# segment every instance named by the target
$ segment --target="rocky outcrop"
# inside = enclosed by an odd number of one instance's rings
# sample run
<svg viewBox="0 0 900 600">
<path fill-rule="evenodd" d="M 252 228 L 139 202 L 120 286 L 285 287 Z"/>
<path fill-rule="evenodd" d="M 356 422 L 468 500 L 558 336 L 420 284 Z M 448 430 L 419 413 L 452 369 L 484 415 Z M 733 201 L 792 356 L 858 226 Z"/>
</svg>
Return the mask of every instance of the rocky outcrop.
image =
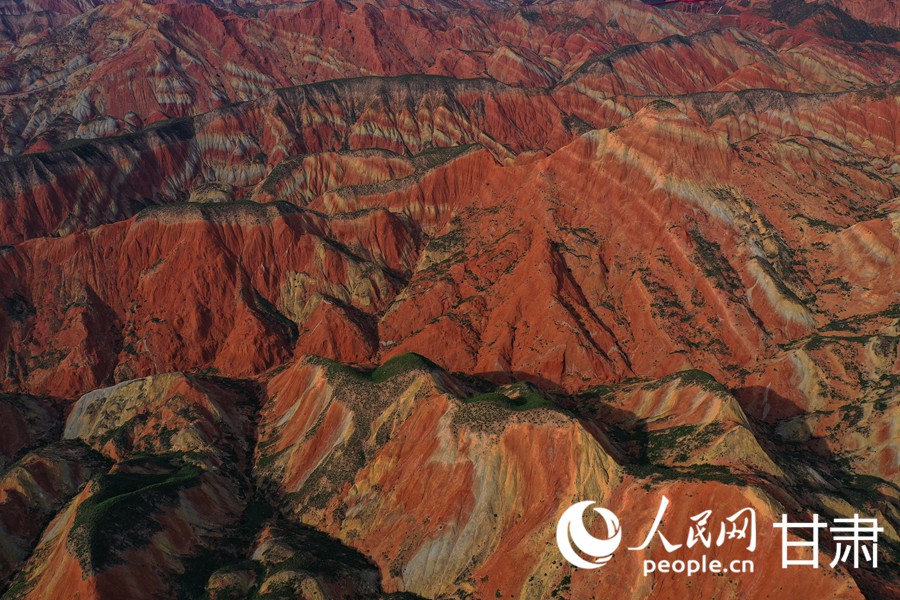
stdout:
<svg viewBox="0 0 900 600">
<path fill-rule="evenodd" d="M 30 452 L 5 471 L 0 479 L 0 554 L 0 581 L 7 581 L 31 554 L 35 545 L 48 523 L 64 506 L 96 474 L 103 471 L 105 466 L 102 460 L 83 445 L 70 443 L 56 442 Z"/>
<path fill-rule="evenodd" d="M 897 430 L 900 363 L 900 193 L 898 36 L 888 1 L 880 12 L 849 0 L 750 0 L 691 13 L 631 0 L 514 3 L 498 0 L 267 3 L 16 0 L 0 9 L 0 594 L 6 598 L 470 598 L 899 597 L 900 467 Z M 753 573 L 643 574 L 643 560 L 674 558 L 661 544 L 618 553 L 604 569 L 574 569 L 557 551 L 554 526 L 568 505 L 590 499 L 619 514 L 625 547 L 639 546 L 665 495 L 671 502 L 661 527 L 672 542 L 683 542 L 705 508 L 718 521 L 748 506 L 757 514 L 757 550 L 731 539 L 711 550 L 719 561 L 753 558 Z M 776 518 L 808 520 L 813 512 L 830 521 L 858 514 L 879 519 L 879 567 L 782 570 Z M 829 534 L 821 538 L 821 562 L 830 563 L 835 547 Z M 678 559 L 700 558 L 707 548 L 684 546 Z"/>
<path fill-rule="evenodd" d="M 501 385 L 471 377 L 450 375 L 423 357 L 407 353 L 366 372 L 319 357 L 304 357 L 253 382 L 177 373 L 157 375 L 89 393 L 75 403 L 64 427 L 65 443 L 49 446 L 23 459 L 1 479 L 7 499 L 0 507 L 8 534 L 17 512 L 42 510 L 52 520 L 37 541 L 38 531 L 14 531 L 3 551 L 13 570 L 30 553 L 6 593 L 11 598 L 56 597 L 62 590 L 90 598 L 109 598 L 126 591 L 132 598 L 205 593 L 213 598 L 311 595 L 324 598 L 374 598 L 393 593 L 445 598 L 462 591 L 476 596 L 583 597 L 612 581 L 629 581 L 624 597 L 665 598 L 687 588 L 673 573 L 642 577 L 642 559 L 669 557 L 660 546 L 621 554 L 601 572 L 578 570 L 559 560 L 553 528 L 563 509 L 587 497 L 620 512 L 626 544 L 639 545 L 663 495 L 673 500 L 665 521 L 667 537 L 686 535 L 698 506 L 689 498 L 714 498 L 718 516 L 752 506 L 757 513 L 756 573 L 696 579 L 706 593 L 795 594 L 808 589 L 848 598 L 891 593 L 891 581 L 875 572 L 851 573 L 840 567 L 794 582 L 764 575 L 780 566 L 780 545 L 770 524 L 782 513 L 814 511 L 832 518 L 857 511 L 877 515 L 885 527 L 883 562 L 891 558 L 898 525 L 890 479 L 861 479 L 811 450 L 800 454 L 782 422 L 771 426 L 745 413 L 740 401 L 709 375 L 699 371 L 593 389 L 576 397 L 548 394 L 527 381 Z M 719 547 L 719 560 L 746 557 L 740 544 Z"/>
<path fill-rule="evenodd" d="M 523 8 L 479 2 L 451 5 L 416 1 L 403 4 L 383 5 L 327 0 L 301 5 L 218 2 L 210 3 L 108 3 L 54 0 L 41 3 L 39 14 L 32 3 L 17 2 L 5 11 L 0 46 L 7 50 L 0 61 L 3 76 L 0 103 L 7 118 L 0 130 L 0 148 L 8 155 L 45 149 L 73 136 L 115 135 L 139 129 L 146 123 L 199 114 L 230 103 L 257 98 L 273 89 L 350 77 L 408 75 L 422 73 L 469 79 L 488 76 L 503 83 L 542 86 L 555 83 L 565 70 L 576 67 L 593 54 L 603 54 L 624 43 L 647 41 L 671 34 L 694 32 L 705 25 L 669 16 L 635 2 L 607 2 L 601 7 L 580 0 Z M 47 24 L 57 25 L 50 31 L 41 27 Z"/>
<path fill-rule="evenodd" d="M 234 201 L 249 196 L 254 188 L 274 185 L 279 173 L 308 166 L 295 156 L 345 149 L 377 149 L 413 154 L 436 148 L 479 143 L 503 158 L 527 150 L 560 148 L 571 136 L 571 127 L 547 92 L 514 89 L 490 80 L 456 80 L 438 77 L 411 76 L 402 78 L 360 78 L 278 90 L 247 103 L 213 111 L 194 119 L 175 119 L 118 138 L 89 141 L 74 140 L 69 148 L 23 156 L 0 163 L 0 221 L 3 233 L 0 242 L 15 242 L 37 236 L 67 233 L 129 217 L 146 205 L 174 203 L 186 200 L 212 185 L 224 190 L 224 197 Z"/>
<path fill-rule="evenodd" d="M 387 152 L 312 154 L 259 184 L 259 200 L 276 190 L 306 205 L 198 202 L 147 209 L 132 220 L 61 239 L 34 240 L 0 254 L 6 302 L 19 308 L 5 320 L 5 380 L 23 392 L 69 396 L 98 386 L 159 371 L 210 367 L 230 376 L 254 375 L 279 364 L 297 351 L 365 365 L 403 351 L 429 352 L 438 338 L 443 351 L 433 356 L 445 367 L 501 379 L 511 374 L 573 391 L 635 375 L 661 377 L 673 371 L 701 366 L 734 387 L 744 385 L 745 374 L 773 358 L 781 345 L 813 335 L 832 320 L 865 317 L 888 309 L 896 301 L 890 275 L 898 238 L 894 227 L 895 161 L 873 156 L 897 151 L 890 126 L 879 136 L 869 122 L 889 123 L 898 106 L 889 90 L 813 98 L 779 93 L 689 97 L 650 103 L 613 129 L 589 131 L 552 154 L 526 154 L 502 163 L 483 147 L 460 147 L 403 158 Z M 869 290 L 864 303 L 847 303 L 856 288 Z M 114 342 L 100 350 L 86 341 L 95 335 Z M 159 281 L 177 282 L 178 302 Z M 248 335 L 256 349 L 249 358 L 242 348 Z M 341 180 L 350 163 L 357 179 Z M 361 160 L 378 167 L 369 176 Z M 568 325 L 547 329 L 547 321 Z"/>
<path fill-rule="evenodd" d="M 50 273 L 38 277 L 34 267 L 46 260 L 37 256 L 53 249 L 60 240 L 37 240 L 3 256 L 3 286 L 22 291 L 37 308 L 24 319 L 3 321 L 8 343 L 4 354 L 8 386 L 44 390 L 58 396 L 72 396 L 105 384 L 172 369 L 202 369 L 242 376 L 258 373 L 287 360 L 296 344 L 321 353 L 338 352 L 349 361 L 365 361 L 375 350 L 370 318 L 389 304 L 416 255 L 418 234 L 409 220 L 382 210 L 332 221 L 325 216 L 280 205 L 179 205 L 145 212 L 135 218 L 92 233 L 65 238 L 67 259 Z M 99 349 L 91 341 L 99 337 L 112 342 Z M 346 330 L 346 340 L 334 336 L 338 328 Z M 273 252 L 281 256 L 278 266 L 269 260 Z M 329 328 L 317 330 L 316 323 L 329 323 Z M 30 347 L 38 349 L 33 355 L 22 350 Z M 77 280 L 67 273 L 79 272 Z"/>
<path fill-rule="evenodd" d="M 174 582 L 176 575 L 197 569 L 198 556 L 221 540 L 230 527 L 239 524 L 246 504 L 249 484 L 245 473 L 253 428 L 253 387 L 237 382 L 172 374 L 129 382 L 85 395 L 75 404 L 66 423 L 64 438 L 83 442 L 116 462 L 108 472 L 95 477 L 53 520 L 7 594 L 15 598 L 40 598 L 64 595 L 97 598 L 125 594 L 131 597 L 150 597 L 190 592 L 190 581 Z"/>
<path fill-rule="evenodd" d="M 63 406 L 51 399 L 15 394 L 1 394 L 0 399 L 0 470 L 5 469 L 28 451 L 58 438 L 63 414 Z"/>
<path fill-rule="evenodd" d="M 645 498 L 717 498 L 717 510 L 753 506 L 765 524 L 783 507 L 792 511 L 802 499 L 794 496 L 794 481 L 769 456 L 756 439 L 753 426 L 733 397 L 707 374 L 689 373 L 637 386 L 605 390 L 602 396 L 585 395 L 577 403 L 587 425 L 527 384 L 481 389 L 478 382 L 455 379 L 416 355 L 402 355 L 367 374 L 312 357 L 294 364 L 268 380 L 265 388 L 255 469 L 258 481 L 282 504 L 286 519 L 320 528 L 371 557 L 381 570 L 385 590 L 410 591 L 426 597 L 449 597 L 458 589 L 482 598 L 499 594 L 525 598 L 584 597 L 609 581 L 635 581 L 621 589 L 624 597 L 667 597 L 685 582 L 665 576 L 643 583 L 638 575 L 641 553 L 616 554 L 617 565 L 602 572 L 574 570 L 558 561 L 553 528 L 561 509 L 585 497 L 607 506 L 629 506 L 628 515 L 651 523 L 656 510 Z M 755 576 L 704 580 L 704 593 L 795 594 L 801 589 L 783 580 Z M 837 582 L 827 575 L 802 584 L 847 597 L 861 597 L 855 581 L 839 571 Z M 780 547 L 768 529 L 761 527 L 760 569 L 780 566 Z M 690 507 L 682 506 L 665 523 L 687 531 Z M 629 544 L 639 546 L 642 532 L 631 530 Z M 727 485 L 739 479 L 748 485 L 742 488 Z"/>
</svg>

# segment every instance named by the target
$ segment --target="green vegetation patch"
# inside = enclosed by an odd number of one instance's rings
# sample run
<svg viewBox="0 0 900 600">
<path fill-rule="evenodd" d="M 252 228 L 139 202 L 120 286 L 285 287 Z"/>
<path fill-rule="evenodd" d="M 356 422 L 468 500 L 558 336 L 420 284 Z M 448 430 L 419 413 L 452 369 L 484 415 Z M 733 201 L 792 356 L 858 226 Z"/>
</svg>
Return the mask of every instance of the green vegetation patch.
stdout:
<svg viewBox="0 0 900 600">
<path fill-rule="evenodd" d="M 730 485 L 744 485 L 744 482 L 727 467 L 723 466 L 704 464 L 688 467 L 669 467 L 647 464 L 631 464 L 623 466 L 626 471 L 634 477 L 650 480 L 650 484 L 657 481 L 691 480 L 708 481 L 715 481 Z"/>
<path fill-rule="evenodd" d="M 725 257 L 724 251 L 717 242 L 705 238 L 697 231 L 691 231 L 690 235 L 695 244 L 696 263 L 701 267 L 706 277 L 712 279 L 716 287 L 728 293 L 737 294 L 742 290 L 742 284 L 739 276 Z M 727 203 L 731 203 L 735 201 L 727 189 L 719 188 L 709 190 L 720 200 Z"/>
<path fill-rule="evenodd" d="M 656 111 L 662 111 L 666 110 L 677 109 L 677 106 L 673 103 L 662 99 L 658 99 L 651 102 L 647 105 L 647 108 Z"/>
<path fill-rule="evenodd" d="M 289 501 L 316 508 L 324 508 L 341 485 L 350 483 L 371 457 L 372 448 L 366 444 L 375 426 L 379 443 L 383 443 L 392 427 L 391 423 L 377 424 L 377 418 L 396 395 L 393 389 L 381 390 L 373 389 L 373 385 L 395 385 L 388 382 L 411 372 L 437 369 L 434 363 L 416 354 L 408 353 L 392 358 L 373 371 L 367 372 L 321 357 L 310 357 L 308 363 L 324 368 L 326 375 L 340 390 L 341 398 L 354 410 L 355 424 L 350 435 L 339 451 L 331 453 L 309 476 L 301 491 L 286 496 Z M 310 439 L 322 425 L 324 419 L 321 415 L 307 434 Z M 260 466 L 271 465 L 275 458 Z M 265 447 L 261 447 L 261 454 L 266 455 Z"/>
<path fill-rule="evenodd" d="M 417 370 L 431 370 L 437 368 L 435 364 L 423 356 L 413 353 L 405 353 L 397 356 L 389 360 L 374 370 L 370 375 L 371 380 L 375 383 L 381 383 L 398 376 Z"/>
<path fill-rule="evenodd" d="M 377 568 L 369 559 L 359 552 L 322 532 L 306 526 L 283 524 L 276 529 L 273 536 L 280 545 L 291 552 L 280 561 L 273 556 L 260 558 L 257 569 L 261 572 L 260 582 L 267 582 L 265 593 L 258 590 L 254 597 L 258 599 L 297 598 L 299 584 L 308 576 L 320 582 L 356 582 L 357 587 L 354 591 L 362 593 L 362 597 L 373 597 L 366 593 L 365 581 L 376 576 Z"/>
<path fill-rule="evenodd" d="M 690 369 L 671 374 L 661 378 L 654 382 L 647 385 L 646 389 L 651 390 L 661 388 L 676 380 L 680 380 L 680 384 L 684 386 L 695 386 L 707 391 L 717 393 L 729 393 L 727 389 L 710 374 L 704 371 L 697 369 Z"/>
<path fill-rule="evenodd" d="M 176 502 L 180 491 L 198 485 L 202 472 L 198 467 L 187 464 L 179 465 L 167 457 L 149 457 L 145 460 L 138 459 L 164 472 L 156 473 L 116 472 L 101 476 L 94 484 L 94 493 L 78 507 L 73 526 L 68 538 L 69 549 L 77 556 L 83 570 L 96 573 L 117 563 L 117 553 L 121 550 L 145 545 L 153 534 L 162 528 L 152 517 L 163 506 Z M 133 465 L 137 461 L 129 461 L 124 465 Z"/>
<path fill-rule="evenodd" d="M 502 393 L 496 392 L 491 392 L 479 394 L 468 399 L 465 401 L 470 403 L 477 402 L 491 403 L 509 410 L 520 411 L 541 408 L 557 408 L 556 404 L 538 392 L 534 391 L 529 391 L 521 396 L 512 398 Z"/>
<path fill-rule="evenodd" d="M 366 373 L 343 363 L 316 355 L 312 355 L 307 358 L 307 363 L 313 365 L 320 367 L 324 369 L 328 378 L 342 377 L 350 377 L 363 380 L 368 378 Z"/>
<path fill-rule="evenodd" d="M 647 433 L 647 448 L 646 457 L 650 463 L 660 463 L 677 450 L 673 460 L 680 462 L 687 461 L 691 453 L 708 446 L 717 438 L 725 433 L 725 426 L 717 421 L 704 426 L 683 425 Z"/>
<path fill-rule="evenodd" d="M 853 316 L 845 319 L 835 320 L 823 327 L 822 331 L 847 331 L 854 332 L 864 326 L 869 322 L 879 318 L 892 319 L 900 319 L 900 303 L 896 303 L 891 305 L 882 312 L 870 314 Z"/>
<path fill-rule="evenodd" d="M 430 371 L 439 368 L 435 363 L 420 355 L 413 353 L 405 353 L 390 359 L 372 371 L 367 372 L 328 358 L 317 356 L 309 356 L 308 363 L 325 368 L 328 377 L 349 377 L 364 382 L 383 383 L 399 376 L 418 370 Z"/>
<path fill-rule="evenodd" d="M 810 336 L 804 344 L 805 349 L 810 350 L 815 350 L 820 349 L 830 344 L 845 342 L 864 344 L 868 342 L 873 336 L 866 335 L 846 336 L 822 335 L 817 333 Z"/>
</svg>

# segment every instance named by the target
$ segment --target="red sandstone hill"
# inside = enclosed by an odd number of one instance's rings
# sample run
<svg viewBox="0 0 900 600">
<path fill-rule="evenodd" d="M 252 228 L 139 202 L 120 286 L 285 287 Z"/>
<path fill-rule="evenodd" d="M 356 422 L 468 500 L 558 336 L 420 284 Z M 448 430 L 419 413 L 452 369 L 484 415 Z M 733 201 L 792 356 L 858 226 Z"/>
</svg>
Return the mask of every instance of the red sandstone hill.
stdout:
<svg viewBox="0 0 900 600">
<path fill-rule="evenodd" d="M 637 598 L 900 598 L 900 143 L 900 28 L 894 2 L 751 0 L 691 14 L 631 0 L 515 3 L 506 1 L 94 2 L 11 2 L 0 17 L 0 597 L 6 598 Z M 685 532 L 707 498 L 725 515 L 749 505 L 758 511 L 760 540 L 754 574 L 642 575 L 641 560 L 671 558 L 660 546 L 622 553 L 596 572 L 574 569 L 556 550 L 555 522 L 572 503 L 591 498 L 629 522 L 650 524 L 663 494 L 674 501 L 665 526 Z M 880 519 L 879 568 L 783 570 L 774 519 L 817 513 L 830 521 L 856 513 Z M 624 533 L 629 547 L 642 542 L 633 526 Z M 835 546 L 826 538 L 822 561 L 831 562 Z M 732 546 L 716 558 L 746 558 Z"/>
</svg>

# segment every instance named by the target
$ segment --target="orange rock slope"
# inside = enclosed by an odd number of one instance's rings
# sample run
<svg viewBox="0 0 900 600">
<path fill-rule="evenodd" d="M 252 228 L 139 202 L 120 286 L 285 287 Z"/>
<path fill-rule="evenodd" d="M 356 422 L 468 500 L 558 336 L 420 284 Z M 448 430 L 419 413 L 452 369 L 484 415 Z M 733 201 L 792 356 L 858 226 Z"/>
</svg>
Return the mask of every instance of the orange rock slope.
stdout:
<svg viewBox="0 0 900 600">
<path fill-rule="evenodd" d="M 10 5 L 0 26 L 0 598 L 234 598 L 899 598 L 900 590 L 900 36 L 894 2 L 776 0 L 712 3 L 693 13 L 633 1 L 455 2 L 162 3 L 49 1 Z M 780 532 L 771 526 L 784 514 L 796 520 L 875 517 L 881 527 L 878 568 L 836 561 L 832 534 L 820 538 L 821 568 L 782 568 Z M 556 545 L 556 524 L 567 507 L 586 499 L 614 511 L 622 522 L 622 545 L 608 565 L 590 571 L 570 565 Z M 749 554 L 744 539 L 668 552 L 658 537 L 638 551 L 664 497 L 671 500 L 660 530 L 680 544 L 705 508 L 714 534 L 723 518 L 750 506 L 757 516 L 757 548 Z M 725 562 L 753 558 L 752 573 L 645 573 L 646 561 L 703 558 Z"/>
</svg>

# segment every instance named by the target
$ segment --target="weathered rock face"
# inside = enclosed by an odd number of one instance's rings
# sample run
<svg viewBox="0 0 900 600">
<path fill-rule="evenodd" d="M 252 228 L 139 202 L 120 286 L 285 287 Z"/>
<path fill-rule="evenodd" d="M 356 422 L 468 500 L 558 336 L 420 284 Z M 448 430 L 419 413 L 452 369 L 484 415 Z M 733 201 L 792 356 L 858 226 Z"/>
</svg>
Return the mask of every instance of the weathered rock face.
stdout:
<svg viewBox="0 0 900 600">
<path fill-rule="evenodd" d="M 5 469 L 29 450 L 58 438 L 63 409 L 60 404 L 50 399 L 14 394 L 1 394 L 0 399 L 0 469 Z"/>
<path fill-rule="evenodd" d="M 170 206 L 90 233 L 64 238 L 71 247 L 54 249 L 58 240 L 42 239 L 6 254 L 4 285 L 28 290 L 29 313 L 25 318 L 5 323 L 11 342 L 7 351 L 8 376 L 24 388 L 41 389 L 58 396 L 70 396 L 104 384 L 161 371 L 206 368 L 236 376 L 253 375 L 287 360 L 297 343 L 313 352 L 364 362 L 377 351 L 371 316 L 384 310 L 415 260 L 419 237 L 416 226 L 404 217 L 382 210 L 334 220 L 287 205 L 248 205 Z M 51 265 L 52 274 L 37 280 L 34 262 Z M 18 254 L 29 248 L 42 255 L 44 243 L 54 258 Z M 21 350 L 30 346 L 41 349 L 28 357 Z M 95 339 L 108 340 L 103 347 L 94 346 Z M 277 264 L 269 260 L 275 254 L 281 257 Z"/>
<path fill-rule="evenodd" d="M 502 0 L 269 3 L 45 0 L 15 2 L 0 10 L 0 594 L 5 598 L 470 598 L 900 597 L 900 126 L 900 35 L 894 1 L 750 0 L 695 13 L 654 8 L 636 0 L 517 4 Z M 664 495 L 672 501 L 663 526 L 680 543 L 700 510 L 714 507 L 718 519 L 749 506 L 759 519 L 754 573 L 643 576 L 642 560 L 672 558 L 657 542 L 644 551 L 620 552 L 601 570 L 575 570 L 558 554 L 554 526 L 567 506 L 589 498 L 620 514 L 626 546 L 639 545 Z M 814 512 L 826 518 L 872 515 L 882 527 L 879 569 L 782 570 L 775 520 L 783 513 L 802 519 Z M 716 559 L 747 559 L 741 544 L 725 544 Z"/>
<path fill-rule="evenodd" d="M 237 382 L 168 373 L 85 394 L 71 409 L 63 434 L 66 439 L 78 440 L 116 462 L 107 474 L 102 471 L 52 521 L 10 591 L 13 597 L 40 598 L 63 596 L 101 598 L 124 594 L 130 597 L 155 597 L 189 592 L 186 581 L 179 584 L 174 577 L 197 568 L 198 554 L 210 551 L 232 526 L 238 526 L 247 503 L 248 482 L 246 477 L 253 422 L 253 387 Z"/>
<path fill-rule="evenodd" d="M 207 590 L 220 590 L 224 597 L 245 597 L 255 592 L 264 597 L 294 598 L 298 597 L 343 599 L 384 597 L 380 584 L 381 576 L 376 566 L 362 554 L 342 545 L 339 541 L 311 528 L 283 522 L 267 524 L 258 534 L 251 561 L 243 563 L 244 572 L 258 574 L 258 579 L 252 580 L 250 585 L 242 584 L 241 578 L 230 574 L 235 570 L 212 574 Z M 215 592 L 211 597 L 219 597 Z"/>
<path fill-rule="evenodd" d="M 641 582 L 640 559 L 661 553 L 627 553 L 610 570 L 574 572 L 559 560 L 552 529 L 563 508 L 585 497 L 607 506 L 629 506 L 629 516 L 651 523 L 658 507 L 646 498 L 666 496 L 688 504 L 691 498 L 716 497 L 716 509 L 733 513 L 748 505 L 760 513 L 762 555 L 756 555 L 760 570 L 780 567 L 780 546 L 769 526 L 781 506 L 790 511 L 808 499 L 793 495 L 794 475 L 777 466 L 755 437 L 754 428 L 732 396 L 706 374 L 690 372 L 637 387 L 604 390 L 604 397 L 584 396 L 577 406 L 596 428 L 591 432 L 528 385 L 508 386 L 482 393 L 406 354 L 366 375 L 320 359 L 301 361 L 272 377 L 265 388 L 255 467 L 257 480 L 282 502 L 285 518 L 320 528 L 371 557 L 379 565 L 386 590 L 409 591 L 428 597 L 446 597 L 461 589 L 478 597 L 506 596 L 544 599 L 565 588 L 574 597 L 587 597 L 613 581 L 634 581 L 634 587 L 621 589 L 620 597 L 667 597 L 688 587 L 676 577 Z M 797 583 L 761 576 L 742 579 L 712 578 L 702 583 L 704 595 L 785 595 L 813 589 L 843 597 L 861 597 L 854 581 L 840 571 L 836 580 L 830 575 Z M 688 530 L 690 506 L 681 506 L 665 522 L 674 530 Z M 632 530 L 626 541 L 636 547 L 645 533 Z M 737 488 L 722 484 L 740 477 L 749 487 Z"/>
<path fill-rule="evenodd" d="M 500 407 L 492 394 L 462 402 L 451 390 L 460 385 L 444 375 L 416 369 L 403 373 L 407 356 L 388 363 L 368 377 L 317 361 L 300 362 L 275 376 L 265 390 L 270 399 L 261 414 L 256 478 L 285 498 L 290 517 L 328 532 L 372 557 L 380 565 L 388 591 L 411 591 L 429 597 L 451 593 L 458 587 L 476 590 L 480 579 L 488 573 L 497 586 L 507 574 L 498 573 L 493 566 L 509 560 L 519 571 L 506 589 L 516 596 L 534 570 L 545 569 L 556 559 L 554 548 L 548 545 L 558 504 L 567 504 L 578 492 L 606 498 L 616 465 L 572 418 L 550 408 Z M 532 584 L 545 590 L 549 582 L 540 580 Z M 522 402 L 541 404 L 540 396 Z M 538 490 L 555 490 L 547 496 Z"/>
<path fill-rule="evenodd" d="M 81 489 L 92 476 L 101 471 L 104 466 L 103 462 L 83 445 L 57 442 L 27 454 L 5 471 L 0 481 L 0 572 L 0 580 L 6 580 L 19 569 L 32 552 L 34 546 L 47 524 L 67 502 L 74 495 Z"/>
<path fill-rule="evenodd" d="M 777 92 L 655 101 L 612 129 L 586 133 L 549 156 L 532 155 L 504 165 L 479 147 L 430 153 L 411 160 L 380 153 L 308 156 L 258 188 L 259 199 L 274 198 L 274 189 L 315 212 L 288 205 L 191 203 L 145 210 L 137 218 L 68 237 L 29 241 L 0 254 L 1 291 L 16 310 L 5 319 L 6 345 L 2 352 L 7 384 L 26 392 L 69 396 L 108 383 L 153 372 L 210 366 L 229 376 L 251 376 L 281 363 L 295 351 L 363 364 L 407 350 L 432 355 L 447 368 L 485 374 L 523 373 L 570 390 L 635 375 L 662 376 L 680 368 L 703 367 L 736 388 L 756 385 L 744 372 L 765 368 L 785 343 L 812 338 L 831 323 L 864 320 L 896 304 L 897 252 L 895 161 L 866 160 L 856 144 L 890 156 L 897 151 L 892 124 L 898 109 L 894 87 L 875 92 L 806 98 Z M 318 168 L 343 169 L 354 164 L 355 179 L 330 181 Z M 874 379 L 890 371 L 897 344 L 881 344 L 885 364 Z M 302 179 L 325 177 L 313 190 L 287 175 L 293 167 Z M 886 126 L 882 135 L 865 124 L 874 117 Z M 547 321 L 572 323 L 572 327 L 546 329 Z M 93 337 L 111 341 L 103 349 L 87 341 Z M 439 338 L 441 354 L 429 352 Z"/>
<path fill-rule="evenodd" d="M 609 127 L 650 97 L 766 88 L 818 93 L 856 90 L 894 83 L 900 64 L 896 50 L 900 34 L 882 25 L 875 28 L 833 7 L 790 2 L 757 7 L 740 15 L 691 16 L 661 12 L 634 2 L 585 3 L 572 1 L 518 10 L 480 5 L 467 9 L 432 3 L 380 7 L 323 1 L 295 7 L 218 11 L 202 4 L 120 2 L 101 6 L 45 38 L 14 42 L 0 67 L 6 76 L 0 98 L 6 118 L 0 136 L 10 160 L 0 164 L 0 243 L 71 231 L 131 216 L 144 205 L 202 197 L 211 186 L 220 198 L 241 199 L 273 173 L 296 167 L 301 153 L 376 148 L 415 153 L 436 146 L 480 142 L 497 155 L 557 148 L 578 129 L 564 126 L 557 101 L 592 127 Z M 105 143 L 80 141 L 111 137 Z M 79 10 L 66 6 L 49 12 Z M 860 45 L 848 52 L 849 41 Z"/>
<path fill-rule="evenodd" d="M 128 381 L 109 388 L 96 390 L 81 397 L 70 411 L 63 434 L 64 439 L 78 439 L 109 458 L 118 461 L 135 454 L 167 452 L 186 454 L 192 452 L 201 453 L 214 462 L 240 469 L 246 461 L 252 434 L 253 388 L 230 381 L 175 373 Z"/>
<path fill-rule="evenodd" d="M 861 578 L 841 568 L 816 572 L 802 581 L 767 576 L 780 567 L 780 543 L 771 524 L 782 514 L 844 516 L 859 511 L 877 516 L 885 526 L 883 562 L 892 560 L 898 525 L 889 473 L 863 478 L 810 452 L 797 452 L 799 442 L 746 415 L 737 399 L 705 372 L 685 371 L 665 378 L 602 387 L 575 397 L 547 396 L 531 383 L 498 384 L 451 375 L 419 356 L 406 353 L 367 373 L 320 357 L 304 357 L 254 382 L 178 373 L 158 375 L 91 392 L 74 403 L 62 433 L 67 445 L 51 445 L 23 459 L 4 476 L 0 506 L 9 540 L 22 540 L 3 550 L 12 570 L 31 552 L 7 591 L 10 598 L 58 597 L 62 592 L 85 598 L 174 596 L 271 597 L 375 598 L 387 593 L 410 593 L 423 597 L 452 597 L 460 593 L 483 597 L 586 597 L 612 584 L 629 598 L 669 598 L 700 586 L 707 595 L 795 595 L 809 592 L 849 598 L 896 593 L 890 579 L 872 572 Z M 668 538 L 686 534 L 705 499 L 714 499 L 717 515 L 732 514 L 750 506 L 758 513 L 755 573 L 684 581 L 671 573 L 642 577 L 642 560 L 669 557 L 660 546 L 623 554 L 601 572 L 577 570 L 559 559 L 554 526 L 564 508 L 587 497 L 618 510 L 625 521 L 623 543 L 639 546 L 663 496 L 673 500 L 665 524 Z M 55 517 L 37 542 L 38 530 L 10 530 L 18 514 L 36 507 Z M 718 560 L 746 559 L 746 548 L 736 543 L 718 548 Z"/>
<path fill-rule="evenodd" d="M 0 147 L 9 154 L 46 149 L 74 135 L 82 138 L 120 134 L 152 122 L 200 113 L 234 102 L 256 98 L 273 89 L 319 81 L 371 75 L 393 76 L 423 73 L 463 78 L 488 76 L 504 83 L 540 86 L 556 83 L 567 72 L 595 54 L 604 54 L 621 45 L 704 28 L 708 23 L 665 17 L 639 3 L 615 1 L 600 6 L 580 1 L 527 8 L 476 2 L 470 5 L 440 2 L 378 3 L 323 1 L 300 5 L 220 2 L 233 10 L 218 10 L 201 3 L 159 3 L 115 2 L 92 10 L 94 2 L 62 2 L 46 1 L 42 17 L 25 18 L 34 8 L 25 3 L 7 10 L 0 46 L 8 50 L 0 61 L 4 75 L 2 108 L 8 118 L 0 134 Z M 87 13 L 48 33 L 41 26 L 82 12 Z"/>
<path fill-rule="evenodd" d="M 16 242 L 36 236 L 67 233 L 130 216 L 146 205 L 186 201 L 213 184 L 230 200 L 239 200 L 259 186 L 264 190 L 295 168 L 298 156 L 348 148 L 363 149 L 376 148 L 398 153 L 418 154 L 432 148 L 478 143 L 504 158 L 526 150 L 558 148 L 572 136 L 573 126 L 546 91 L 525 90 L 486 80 L 457 80 L 440 77 L 412 76 L 401 78 L 359 78 L 279 90 L 249 102 L 213 111 L 192 119 L 174 119 L 122 137 L 78 143 L 68 150 L 25 155 L 0 163 L 2 243 Z"/>
<path fill-rule="evenodd" d="M 668 102 L 647 106 L 614 130 L 590 132 L 547 158 L 488 172 L 479 200 L 427 243 L 410 283 L 378 325 L 387 355 L 396 348 L 426 353 L 441 339 L 440 362 L 451 369 L 488 374 L 516 373 L 578 389 L 598 380 L 635 375 L 662 376 L 675 370 L 701 366 L 738 388 L 743 384 L 740 370 L 778 351 L 778 345 L 816 335 L 815 331 L 845 317 L 845 310 L 881 313 L 897 301 L 895 278 L 897 247 L 893 175 L 869 163 L 858 163 L 873 176 L 860 179 L 843 169 L 854 160 L 800 133 L 757 131 L 752 137 L 728 133 L 740 120 L 725 116 L 709 125 L 696 111 L 709 110 L 703 105 L 679 107 Z M 794 166 L 821 150 L 819 172 L 835 173 L 830 179 L 816 179 Z M 764 178 L 758 161 L 764 157 L 777 167 Z M 897 346 L 888 343 L 886 365 L 894 365 Z M 888 112 L 896 110 L 896 96 L 888 96 Z M 865 299 L 855 304 L 856 290 L 866 290 Z M 547 322 L 567 322 L 570 327 L 546 327 Z M 897 152 L 891 141 L 885 151 Z"/>
</svg>

